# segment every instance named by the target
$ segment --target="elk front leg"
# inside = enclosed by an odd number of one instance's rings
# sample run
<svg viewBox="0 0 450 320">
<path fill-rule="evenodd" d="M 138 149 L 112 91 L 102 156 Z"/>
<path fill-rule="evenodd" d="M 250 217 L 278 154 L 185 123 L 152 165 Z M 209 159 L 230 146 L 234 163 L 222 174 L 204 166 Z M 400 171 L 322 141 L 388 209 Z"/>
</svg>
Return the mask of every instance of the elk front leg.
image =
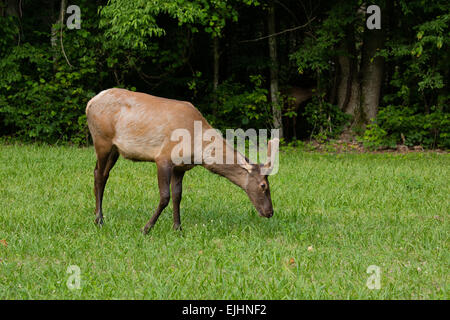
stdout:
<svg viewBox="0 0 450 320">
<path fill-rule="evenodd" d="M 171 187 L 173 207 L 173 226 L 174 230 L 181 230 L 180 209 L 180 204 L 182 197 L 182 182 L 185 172 L 186 171 L 180 171 L 174 170 L 172 174 Z"/>
<path fill-rule="evenodd" d="M 159 204 L 155 212 L 143 229 L 143 233 L 147 234 L 154 225 L 158 219 L 161 213 L 167 206 L 170 200 L 170 184 L 172 172 L 172 166 L 166 162 L 162 163 L 157 163 L 158 180 L 158 184 L 160 195 L 160 199 Z"/>
</svg>

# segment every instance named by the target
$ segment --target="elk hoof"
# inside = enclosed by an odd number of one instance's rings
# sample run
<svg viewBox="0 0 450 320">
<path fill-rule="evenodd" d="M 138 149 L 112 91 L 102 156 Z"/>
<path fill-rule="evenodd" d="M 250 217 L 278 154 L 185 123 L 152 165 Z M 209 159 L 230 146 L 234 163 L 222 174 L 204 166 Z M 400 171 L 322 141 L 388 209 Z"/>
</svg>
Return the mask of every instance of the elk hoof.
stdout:
<svg viewBox="0 0 450 320">
<path fill-rule="evenodd" d="M 181 224 L 174 224 L 173 227 L 174 230 L 177 231 L 182 231 L 182 229 Z"/>
<path fill-rule="evenodd" d="M 147 225 L 142 229 L 142 233 L 145 235 L 147 235 L 149 232 L 153 227 L 153 225 Z"/>
<path fill-rule="evenodd" d="M 94 223 L 100 227 L 102 227 L 103 223 L 103 217 L 99 216 L 97 216 L 94 222 Z"/>
</svg>

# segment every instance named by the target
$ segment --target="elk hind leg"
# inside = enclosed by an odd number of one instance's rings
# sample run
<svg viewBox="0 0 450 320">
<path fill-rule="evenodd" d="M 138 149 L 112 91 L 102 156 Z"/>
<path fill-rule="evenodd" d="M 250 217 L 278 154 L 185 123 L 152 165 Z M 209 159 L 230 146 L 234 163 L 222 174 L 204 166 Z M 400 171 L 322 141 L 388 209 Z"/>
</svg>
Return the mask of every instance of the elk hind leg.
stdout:
<svg viewBox="0 0 450 320">
<path fill-rule="evenodd" d="M 109 176 L 109 172 L 115 164 L 119 156 L 119 153 L 116 147 L 112 145 L 108 146 L 96 147 L 97 158 L 97 162 L 96 167 L 94 171 L 94 189 L 96 200 L 96 208 L 95 212 L 96 216 L 95 223 L 99 225 L 103 225 L 103 220 L 102 203 L 104 191 L 105 186 Z"/>
</svg>

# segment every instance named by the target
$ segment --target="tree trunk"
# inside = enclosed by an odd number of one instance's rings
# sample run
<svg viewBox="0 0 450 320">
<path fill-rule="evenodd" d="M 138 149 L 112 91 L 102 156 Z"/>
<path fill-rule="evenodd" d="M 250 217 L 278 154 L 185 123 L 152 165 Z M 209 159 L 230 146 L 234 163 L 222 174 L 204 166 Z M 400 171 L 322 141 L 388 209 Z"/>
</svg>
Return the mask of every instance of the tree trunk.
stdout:
<svg viewBox="0 0 450 320">
<path fill-rule="evenodd" d="M 352 77 L 352 78 L 350 90 L 350 97 L 349 102 L 345 110 L 344 111 L 349 114 L 353 116 L 353 121 L 351 125 L 352 126 L 356 125 L 360 125 L 363 122 L 361 110 L 361 96 L 360 83 L 356 71 Z"/>
<path fill-rule="evenodd" d="M 338 92 L 339 86 L 339 80 L 340 68 L 339 63 L 337 58 L 333 59 L 334 64 L 334 68 L 332 84 L 331 88 L 327 91 L 328 100 L 330 104 L 336 105 L 337 103 Z"/>
<path fill-rule="evenodd" d="M 378 50 L 382 49 L 384 41 L 384 36 L 381 30 L 370 30 L 366 29 L 364 32 L 364 40 L 362 50 L 361 73 L 362 73 L 361 92 L 361 103 L 362 107 L 364 124 L 368 124 L 371 120 L 377 116 L 381 88 L 383 77 L 384 61 L 384 57 L 374 57 Z"/>
<path fill-rule="evenodd" d="M 273 124 L 274 128 L 280 130 L 280 138 L 283 137 L 282 119 L 282 115 L 280 103 L 278 93 L 278 71 L 277 48 L 276 36 L 272 36 L 268 38 L 269 49 L 270 63 L 270 93 L 272 106 L 273 120 Z M 270 36 L 276 32 L 275 27 L 275 8 L 272 0 L 269 5 L 268 12 L 268 32 Z"/>
<path fill-rule="evenodd" d="M 1 16 L 14 16 L 18 17 L 22 15 L 21 14 L 20 4 L 18 0 L 6 0 L 5 3 L 6 4 L 2 4 L 1 9 Z"/>
<path fill-rule="evenodd" d="M 340 109 L 344 111 L 346 108 L 349 102 L 351 91 L 351 79 L 350 62 L 350 58 L 344 55 L 338 56 L 339 70 L 339 76 L 337 94 L 337 103 Z"/>
<path fill-rule="evenodd" d="M 340 73 L 337 96 L 338 105 L 340 109 L 353 117 L 352 125 L 360 122 L 360 85 L 358 77 L 358 64 L 354 52 L 354 44 L 350 38 L 343 47 L 346 53 L 338 57 Z"/>
<path fill-rule="evenodd" d="M 55 23 L 51 28 L 51 44 L 53 55 L 53 63 L 55 67 L 58 55 L 57 43 L 58 37 L 58 31 L 60 30 L 61 26 L 64 22 L 64 16 L 66 8 L 66 0 L 61 0 L 59 16 L 57 21 Z"/>
<path fill-rule="evenodd" d="M 219 82 L 219 67 L 220 63 L 219 44 L 219 38 L 214 36 L 213 41 L 213 102 L 216 107 L 217 103 L 217 90 Z"/>
</svg>

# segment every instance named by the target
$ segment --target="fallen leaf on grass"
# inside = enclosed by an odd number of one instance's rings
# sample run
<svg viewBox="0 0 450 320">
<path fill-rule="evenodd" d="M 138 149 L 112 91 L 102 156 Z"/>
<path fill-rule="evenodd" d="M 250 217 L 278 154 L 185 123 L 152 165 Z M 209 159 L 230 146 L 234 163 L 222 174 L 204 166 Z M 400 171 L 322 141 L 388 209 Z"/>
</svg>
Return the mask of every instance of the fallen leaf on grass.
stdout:
<svg viewBox="0 0 450 320">
<path fill-rule="evenodd" d="M 6 240 L 5 239 L 1 239 L 3 240 L 0 240 L 0 244 L 6 247 L 8 246 L 8 244 Z"/>
</svg>

